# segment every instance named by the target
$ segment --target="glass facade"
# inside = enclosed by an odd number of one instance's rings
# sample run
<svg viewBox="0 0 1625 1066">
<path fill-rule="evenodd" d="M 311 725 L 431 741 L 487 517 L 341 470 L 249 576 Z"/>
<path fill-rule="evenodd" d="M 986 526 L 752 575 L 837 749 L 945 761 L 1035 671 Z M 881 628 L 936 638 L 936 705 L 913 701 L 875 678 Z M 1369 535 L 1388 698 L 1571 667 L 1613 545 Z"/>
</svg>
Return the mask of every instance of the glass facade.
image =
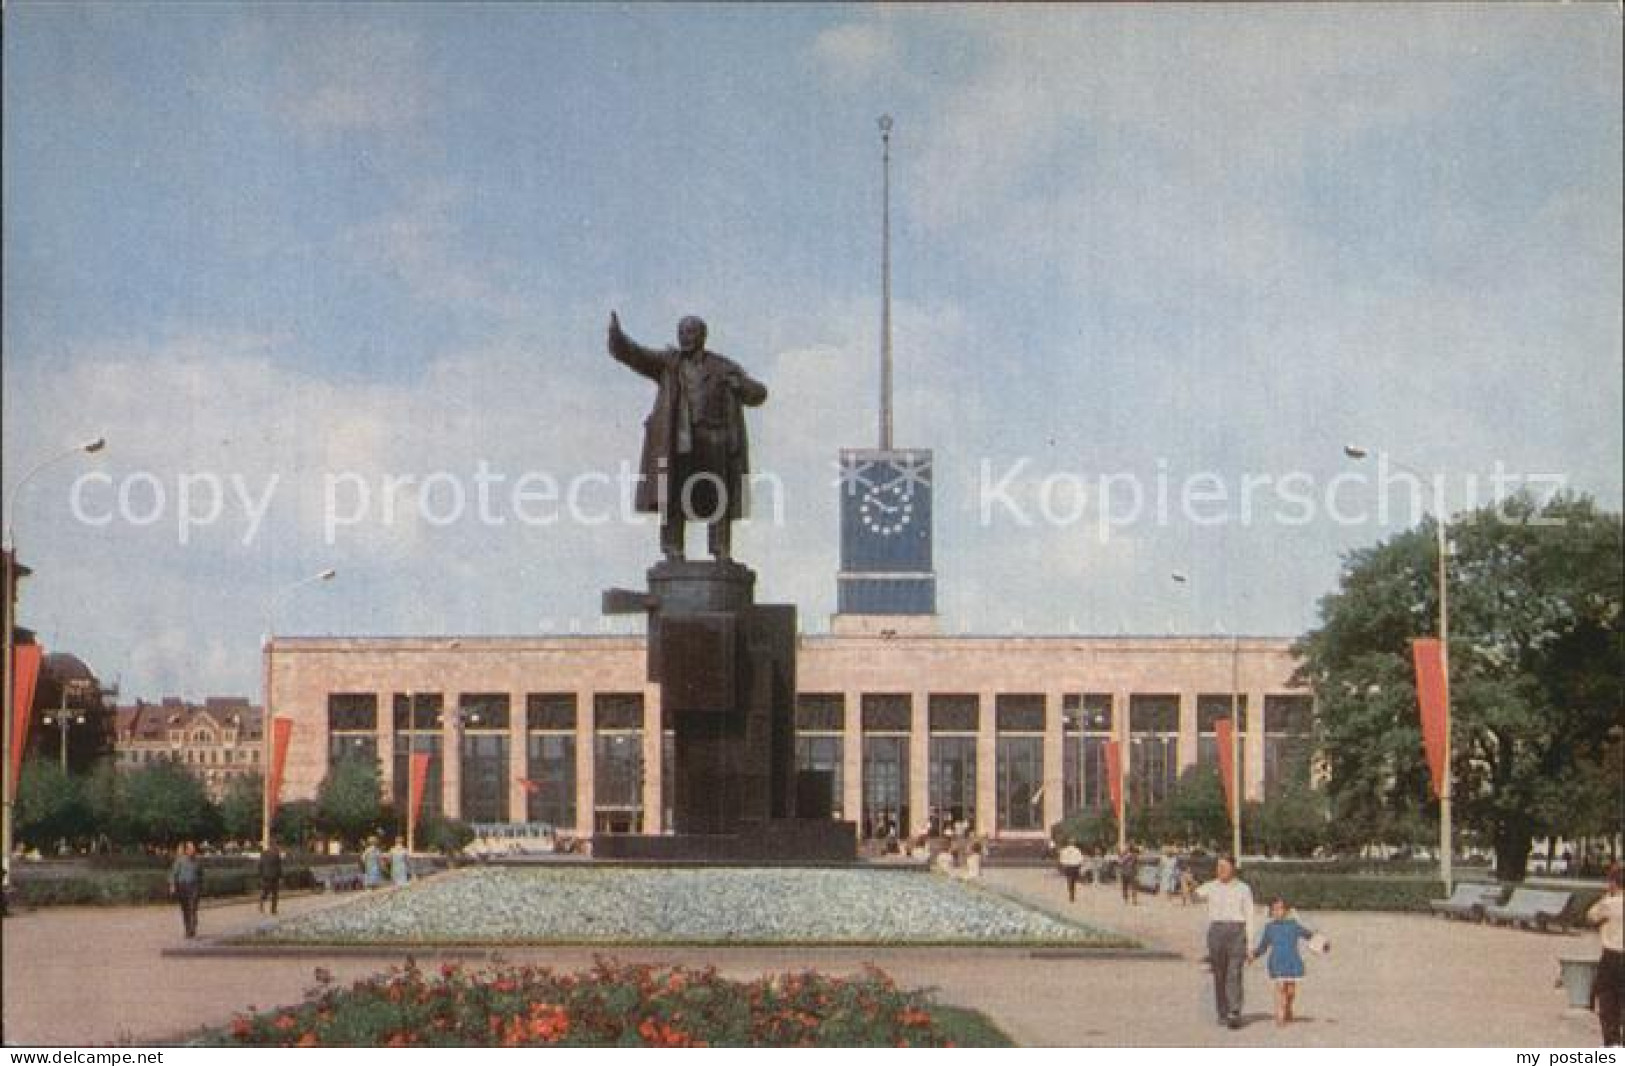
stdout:
<svg viewBox="0 0 1625 1066">
<path fill-rule="evenodd" d="M 420 809 L 420 820 L 440 816 L 444 811 L 442 784 L 444 776 L 442 734 L 443 698 L 440 693 L 398 693 L 393 700 L 394 748 L 392 798 L 396 811 L 404 813 L 407 809 L 409 795 L 411 752 L 429 754 L 428 771 Z"/>
<path fill-rule="evenodd" d="M 844 818 L 844 738 L 839 734 L 798 734 L 796 741 L 796 769 L 828 771 L 832 777 L 832 816 L 837 819 Z"/>
<path fill-rule="evenodd" d="M 464 731 L 461 742 L 460 795 L 462 821 L 481 823 L 505 822 L 509 820 L 509 794 L 508 781 L 509 739 L 506 733 Z"/>
<path fill-rule="evenodd" d="M 1043 741 L 1041 736 L 1000 736 L 997 741 L 996 796 L 998 830 L 1031 831 L 1043 828 L 1040 791 L 1042 786 L 1042 751 Z"/>
<path fill-rule="evenodd" d="M 1315 747 L 1313 737 L 1313 700 L 1307 696 L 1266 696 L 1264 702 L 1264 791 L 1266 796 L 1272 796 L 1288 785 L 1307 783 L 1310 778 Z"/>
<path fill-rule="evenodd" d="M 1129 710 L 1130 733 L 1127 802 L 1133 806 L 1150 806 L 1161 802 L 1176 784 L 1178 773 L 1179 699 L 1177 695 L 1131 695 Z"/>
<path fill-rule="evenodd" d="M 860 830 L 865 838 L 900 838 L 907 832 L 909 811 L 908 802 L 909 780 L 908 772 L 909 738 L 905 736 L 864 735 L 862 756 L 863 774 L 862 786 L 863 808 Z"/>
<path fill-rule="evenodd" d="M 1107 763 L 1107 745 L 1112 735 L 1113 710 L 1111 694 L 1102 693 L 1084 694 L 1069 694 L 1063 697 L 1063 738 L 1062 761 L 1063 783 L 1063 814 L 1086 808 L 1090 809 L 1111 807 Z"/>
<path fill-rule="evenodd" d="M 930 739 L 929 760 L 929 796 L 930 806 L 928 830 L 934 835 L 942 833 L 962 822 L 974 827 L 976 823 L 976 737 L 972 735 L 932 735 Z"/>
<path fill-rule="evenodd" d="M 576 824 L 576 741 L 573 733 L 532 732 L 527 738 L 527 764 L 526 819 L 534 823 L 543 823 L 572 832 Z"/>
<path fill-rule="evenodd" d="M 594 740 L 594 791 L 595 831 L 607 833 L 634 833 L 642 831 L 642 800 L 643 764 L 641 731 L 621 731 L 596 734 Z"/>
<path fill-rule="evenodd" d="M 1218 745 L 1215 721 L 1232 717 L 1231 695 L 1226 694 L 1204 694 L 1197 697 L 1197 765 L 1219 769 Z M 1238 775 L 1243 782 L 1247 781 L 1246 731 L 1243 727 L 1250 722 L 1247 700 L 1245 694 L 1238 694 L 1235 707 L 1240 722 L 1236 741 L 1239 757 Z"/>
</svg>

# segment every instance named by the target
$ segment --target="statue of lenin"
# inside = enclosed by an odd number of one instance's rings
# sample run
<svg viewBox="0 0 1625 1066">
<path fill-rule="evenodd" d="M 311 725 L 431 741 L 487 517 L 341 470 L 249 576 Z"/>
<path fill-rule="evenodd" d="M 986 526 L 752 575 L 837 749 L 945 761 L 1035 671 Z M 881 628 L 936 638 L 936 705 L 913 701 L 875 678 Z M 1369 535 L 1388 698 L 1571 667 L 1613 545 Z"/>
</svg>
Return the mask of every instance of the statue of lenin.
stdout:
<svg viewBox="0 0 1625 1066">
<path fill-rule="evenodd" d="M 612 311 L 608 328 L 608 352 L 618 361 L 655 382 L 659 386 L 652 411 L 646 420 L 635 505 L 638 512 L 661 514 L 661 548 L 668 561 L 684 558 L 684 524 L 686 519 L 707 522 L 709 553 L 720 562 L 731 558 L 731 521 L 743 516 L 744 488 L 748 467 L 748 449 L 743 407 L 763 404 L 768 391 L 732 361 L 705 348 L 706 325 L 699 317 L 687 316 L 678 323 L 678 346 L 657 351 L 639 345 L 623 334 L 617 315 Z"/>
</svg>

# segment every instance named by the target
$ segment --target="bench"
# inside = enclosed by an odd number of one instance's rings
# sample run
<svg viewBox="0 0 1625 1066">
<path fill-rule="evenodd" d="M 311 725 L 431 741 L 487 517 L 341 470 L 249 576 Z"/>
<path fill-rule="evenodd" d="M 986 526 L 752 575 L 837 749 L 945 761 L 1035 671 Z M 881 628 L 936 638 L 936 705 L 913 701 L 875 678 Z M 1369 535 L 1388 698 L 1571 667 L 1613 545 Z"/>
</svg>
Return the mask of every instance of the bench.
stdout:
<svg viewBox="0 0 1625 1066">
<path fill-rule="evenodd" d="M 1544 931 L 1550 923 L 1566 929 L 1565 914 L 1573 894 L 1568 892 L 1516 888 L 1506 905 L 1484 907 L 1485 918 L 1493 924 L 1503 924 L 1534 928 Z"/>
<path fill-rule="evenodd" d="M 314 882 L 324 892 L 336 892 L 362 889 L 363 885 L 363 878 L 360 871 L 351 868 L 330 866 L 326 867 L 312 868 L 311 875 Z"/>
<path fill-rule="evenodd" d="M 1429 905 L 1432 910 L 1448 919 L 1454 917 L 1472 921 L 1483 921 L 1486 908 L 1499 905 L 1502 887 L 1494 883 L 1458 883 L 1450 897 L 1443 900 L 1430 900 Z"/>
</svg>

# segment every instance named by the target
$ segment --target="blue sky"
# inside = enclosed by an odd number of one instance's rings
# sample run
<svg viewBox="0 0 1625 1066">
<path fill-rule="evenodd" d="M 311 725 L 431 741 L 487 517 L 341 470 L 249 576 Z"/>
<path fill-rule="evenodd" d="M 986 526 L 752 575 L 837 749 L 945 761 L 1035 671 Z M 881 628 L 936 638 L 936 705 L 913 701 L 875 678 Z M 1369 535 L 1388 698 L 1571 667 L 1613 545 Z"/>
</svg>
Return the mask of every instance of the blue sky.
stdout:
<svg viewBox="0 0 1625 1066">
<path fill-rule="evenodd" d="M 327 478 L 353 474 L 380 501 L 382 478 L 544 471 L 561 481 L 634 458 L 650 390 L 603 354 L 603 325 L 613 307 L 637 339 L 664 343 L 681 313 L 705 315 L 713 347 L 746 364 L 773 392 L 753 421 L 755 464 L 781 481 L 784 518 L 741 527 L 738 552 L 815 632 L 833 608 L 837 548 L 832 461 L 838 447 L 873 443 L 878 335 L 879 116 L 893 113 L 898 442 L 938 451 L 938 560 L 944 628 L 953 632 L 1300 632 L 1335 581 L 1340 554 L 1410 523 L 1404 505 L 1380 520 L 1241 521 L 1143 520 L 1100 534 L 1102 500 L 1064 495 L 1103 476 L 1239 479 L 1299 473 L 1319 489 L 1349 470 L 1339 446 L 1355 439 L 1443 477 L 1450 506 L 1468 502 L 1467 476 L 1539 475 L 1621 505 L 1620 19 L 1611 5 L 1018 8 L 604 6 L 20 5 L 4 11 L 4 469 L 8 484 L 37 459 L 95 432 L 111 441 L 102 457 L 52 466 L 20 495 L 14 521 L 30 579 L 20 619 L 136 696 L 255 691 L 266 601 L 276 588 L 332 564 L 339 581 L 286 598 L 273 621 L 282 633 L 517 633 L 598 631 L 597 591 L 634 583 L 653 555 L 654 529 L 639 524 L 431 522 L 410 507 L 328 532 Z M 256 537 L 228 497 L 218 522 L 178 536 L 175 495 L 180 479 L 209 475 L 272 492 Z M 136 475 L 167 488 L 158 520 L 87 525 L 73 516 L 69 488 L 88 469 L 107 475 L 83 496 L 99 514 Z M 985 491 L 1011 468 L 1014 499 L 1072 520 L 1020 522 Z M 1348 486 L 1349 511 L 1376 498 Z"/>
</svg>

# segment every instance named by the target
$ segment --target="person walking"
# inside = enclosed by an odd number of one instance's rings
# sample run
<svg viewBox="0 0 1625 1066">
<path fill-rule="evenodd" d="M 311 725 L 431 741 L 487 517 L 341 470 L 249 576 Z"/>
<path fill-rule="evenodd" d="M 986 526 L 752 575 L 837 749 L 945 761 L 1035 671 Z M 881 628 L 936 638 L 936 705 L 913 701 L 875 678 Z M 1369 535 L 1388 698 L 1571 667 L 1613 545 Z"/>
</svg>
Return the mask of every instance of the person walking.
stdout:
<svg viewBox="0 0 1625 1066">
<path fill-rule="evenodd" d="M 1254 943 L 1256 919 L 1251 888 L 1237 877 L 1234 857 L 1226 855 L 1218 859 L 1214 879 L 1199 887 L 1194 895 L 1206 904 L 1208 911 L 1207 946 L 1213 981 L 1216 1011 L 1219 1024 L 1236 1030 L 1242 1026 L 1240 1016 L 1243 1003 L 1243 968 L 1247 960 L 1249 944 Z"/>
<path fill-rule="evenodd" d="M 1275 1018 L 1277 1026 L 1283 1026 L 1293 1021 L 1293 1009 L 1298 984 L 1305 976 L 1304 962 L 1299 951 L 1299 941 L 1307 940 L 1320 950 L 1329 950 L 1329 946 L 1289 913 L 1286 901 L 1277 896 L 1270 904 L 1270 921 L 1266 924 L 1248 961 L 1267 956 L 1267 971 L 1275 990 Z"/>
<path fill-rule="evenodd" d="M 1075 902 L 1077 885 L 1080 878 L 1084 857 L 1082 852 L 1074 841 L 1068 840 L 1058 855 L 1058 862 L 1062 873 L 1066 879 L 1069 902 Z"/>
<path fill-rule="evenodd" d="M 189 939 L 196 936 L 198 920 L 198 908 L 203 882 L 203 870 L 194 844 L 190 841 L 185 841 L 177 848 L 175 858 L 168 873 L 169 893 L 178 901 L 181 911 L 185 937 Z"/>
<path fill-rule="evenodd" d="M 1136 845 L 1128 845 L 1119 858 L 1118 875 L 1123 901 L 1131 905 L 1138 905 L 1138 853 Z"/>
<path fill-rule="evenodd" d="M 359 860 L 363 876 L 363 884 L 366 889 L 373 889 L 379 887 L 383 882 L 382 863 L 382 855 L 376 837 L 369 837 Z"/>
<path fill-rule="evenodd" d="M 258 862 L 258 871 L 260 886 L 259 910 L 263 914 L 269 900 L 271 915 L 277 914 L 279 899 L 280 885 L 283 875 L 283 854 L 278 844 L 273 840 L 260 854 Z"/>
<path fill-rule="evenodd" d="M 1601 949 L 1597 976 L 1593 986 L 1593 1001 L 1599 1020 L 1603 1045 L 1611 1047 L 1625 1045 L 1625 1026 L 1621 1014 L 1621 997 L 1625 990 L 1625 888 L 1625 872 L 1618 863 L 1610 868 L 1605 895 L 1589 908 L 1586 916 L 1589 924 L 1600 925 Z"/>
<path fill-rule="evenodd" d="M 399 838 L 395 838 L 389 856 L 390 877 L 395 886 L 402 887 L 410 881 L 410 855 L 403 841 Z"/>
</svg>

